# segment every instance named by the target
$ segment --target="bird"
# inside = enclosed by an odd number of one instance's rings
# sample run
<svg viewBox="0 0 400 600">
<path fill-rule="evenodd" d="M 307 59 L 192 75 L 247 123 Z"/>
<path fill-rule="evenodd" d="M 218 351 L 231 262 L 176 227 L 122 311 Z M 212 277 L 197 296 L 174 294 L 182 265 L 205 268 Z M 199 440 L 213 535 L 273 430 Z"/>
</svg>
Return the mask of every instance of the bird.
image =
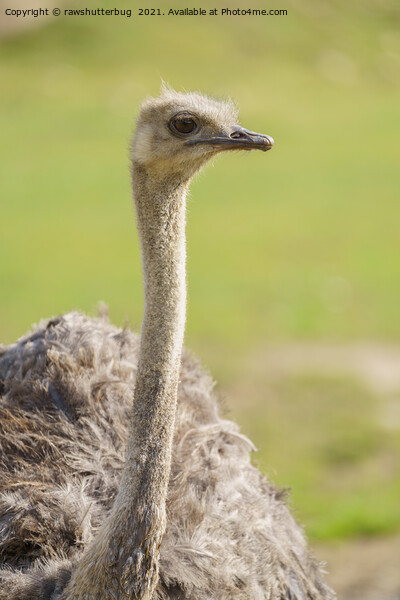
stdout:
<svg viewBox="0 0 400 600">
<path fill-rule="evenodd" d="M 146 99 L 141 106 L 131 147 L 132 183 L 141 249 L 145 306 L 141 334 L 111 325 L 104 310 L 95 318 L 76 311 L 42 321 L 14 344 L 0 346 L 0 600 L 333 600 L 336 596 L 324 579 L 324 568 L 310 553 L 303 531 L 288 509 L 287 493 L 277 488 L 250 462 L 254 446 L 235 423 L 221 415 L 212 378 L 183 346 L 186 305 L 186 195 L 192 177 L 216 154 L 230 151 L 271 150 L 274 139 L 239 126 L 237 107 L 231 100 L 208 97 L 199 92 L 178 92 L 164 85 L 158 97 Z"/>
</svg>

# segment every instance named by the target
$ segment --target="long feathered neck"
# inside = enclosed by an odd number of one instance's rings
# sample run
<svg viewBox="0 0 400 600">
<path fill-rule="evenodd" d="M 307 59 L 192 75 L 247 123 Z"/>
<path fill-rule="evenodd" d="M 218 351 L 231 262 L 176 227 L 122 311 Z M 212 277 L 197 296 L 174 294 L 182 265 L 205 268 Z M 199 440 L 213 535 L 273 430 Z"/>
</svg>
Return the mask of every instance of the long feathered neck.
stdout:
<svg viewBox="0 0 400 600">
<path fill-rule="evenodd" d="M 73 574 L 65 595 L 65 600 L 150 600 L 158 579 L 159 550 L 166 524 L 165 505 L 169 478 L 179 373 L 184 331 L 186 296 L 185 267 L 185 201 L 187 182 L 177 184 L 176 177 L 168 176 L 157 181 L 144 167 L 133 163 L 133 184 L 142 253 L 145 296 L 145 308 L 138 368 L 127 457 L 118 494 L 111 512 Z"/>
</svg>

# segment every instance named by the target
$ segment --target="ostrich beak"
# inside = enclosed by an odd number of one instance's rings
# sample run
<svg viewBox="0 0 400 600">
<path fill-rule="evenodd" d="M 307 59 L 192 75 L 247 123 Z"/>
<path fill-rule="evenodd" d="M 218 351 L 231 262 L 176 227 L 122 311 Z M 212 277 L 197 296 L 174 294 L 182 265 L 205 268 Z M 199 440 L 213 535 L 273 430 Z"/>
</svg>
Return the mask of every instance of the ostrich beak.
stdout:
<svg viewBox="0 0 400 600">
<path fill-rule="evenodd" d="M 228 138 L 223 138 L 227 140 L 225 142 L 230 148 L 245 149 L 243 150 L 259 149 L 263 151 L 270 150 L 274 144 L 274 139 L 270 136 L 254 132 L 238 126 L 234 127 L 233 131 Z"/>
<path fill-rule="evenodd" d="M 213 135 L 209 138 L 201 138 L 189 140 L 186 145 L 204 144 L 211 145 L 220 151 L 229 150 L 249 150 L 258 149 L 264 151 L 270 150 L 274 144 L 274 139 L 270 136 L 251 131 L 235 125 L 231 134 L 222 133 L 217 135 Z"/>
</svg>

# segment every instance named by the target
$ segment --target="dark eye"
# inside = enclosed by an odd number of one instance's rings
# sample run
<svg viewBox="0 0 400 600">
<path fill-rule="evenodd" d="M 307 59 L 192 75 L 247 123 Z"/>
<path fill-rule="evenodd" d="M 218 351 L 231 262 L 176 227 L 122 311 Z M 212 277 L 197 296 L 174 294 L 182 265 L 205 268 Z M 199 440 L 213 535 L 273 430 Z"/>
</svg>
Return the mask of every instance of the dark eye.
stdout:
<svg viewBox="0 0 400 600">
<path fill-rule="evenodd" d="M 198 128 L 196 121 L 192 117 L 188 116 L 182 116 L 178 116 L 173 118 L 170 122 L 170 127 L 173 132 L 177 132 L 181 134 L 189 134 L 194 132 Z"/>
</svg>

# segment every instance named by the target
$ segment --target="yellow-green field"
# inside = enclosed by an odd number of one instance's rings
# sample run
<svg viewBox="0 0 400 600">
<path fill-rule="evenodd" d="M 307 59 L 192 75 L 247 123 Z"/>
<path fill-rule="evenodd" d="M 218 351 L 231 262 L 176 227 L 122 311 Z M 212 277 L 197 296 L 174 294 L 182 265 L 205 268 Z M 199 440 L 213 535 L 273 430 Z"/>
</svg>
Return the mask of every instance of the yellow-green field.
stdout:
<svg viewBox="0 0 400 600">
<path fill-rule="evenodd" d="M 240 106 L 243 126 L 274 136 L 277 146 L 267 154 L 231 154 L 220 159 L 193 183 L 188 219 L 189 303 L 186 342 L 222 383 L 222 394 L 230 392 L 235 415 L 260 448 L 259 463 L 279 484 L 292 486 L 297 513 L 315 539 L 394 531 L 400 527 L 399 427 L 385 428 L 378 416 L 382 397 L 351 378 L 288 375 L 266 383 L 262 361 L 246 375 L 243 361 L 264 344 L 299 340 L 400 342 L 400 131 L 400 43 L 398 3 L 379 0 L 333 2 L 281 0 L 275 4 L 288 10 L 287 17 L 61 17 L 0 41 L 0 207 L 0 341 L 10 343 L 39 318 L 78 308 L 93 314 L 100 299 L 108 304 L 112 321 L 139 329 L 142 313 L 140 261 L 130 194 L 128 144 L 140 101 L 146 94 L 157 94 L 162 79 L 180 89 L 197 89 L 219 96 L 232 96 Z M 180 8 L 186 5 L 180 0 L 172 5 L 160 0 L 156 6 Z M 117 6 L 134 8 L 127 2 L 118 1 Z M 274 8 L 255 1 L 253 7 Z M 97 6 L 95 0 L 87 0 L 86 6 Z"/>
</svg>

